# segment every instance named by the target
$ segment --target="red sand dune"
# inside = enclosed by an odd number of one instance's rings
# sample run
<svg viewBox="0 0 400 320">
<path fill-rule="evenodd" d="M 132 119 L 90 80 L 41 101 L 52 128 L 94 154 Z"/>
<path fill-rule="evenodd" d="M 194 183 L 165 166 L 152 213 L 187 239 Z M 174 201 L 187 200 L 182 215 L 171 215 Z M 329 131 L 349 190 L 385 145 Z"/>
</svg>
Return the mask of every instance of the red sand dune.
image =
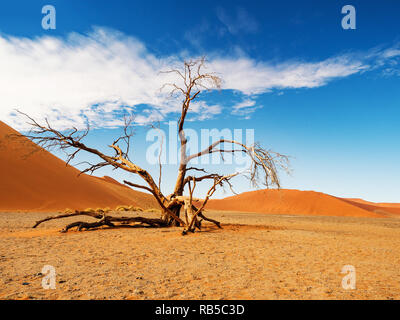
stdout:
<svg viewBox="0 0 400 320">
<path fill-rule="evenodd" d="M 353 201 L 351 202 L 356 202 L 369 205 L 381 207 L 387 207 L 396 208 L 400 208 L 400 203 L 377 203 L 366 201 L 362 199 L 356 198 L 343 198 L 346 200 Z"/>
<path fill-rule="evenodd" d="M 0 211 L 43 211 L 47 212 L 67 209 L 65 208 L 78 209 L 108 207 L 113 208 L 118 205 L 130 205 L 139 206 L 143 208 L 156 207 L 156 204 L 151 195 L 133 190 L 108 177 L 101 178 L 85 175 L 78 176 L 79 171 L 71 166 L 66 166 L 65 162 L 46 151 L 42 149 L 26 157 L 33 150 L 38 150 L 38 146 L 27 139 L 11 139 L 6 135 L 18 133 L 0 120 Z"/>
<path fill-rule="evenodd" d="M 360 199 L 347 199 L 343 198 L 342 200 L 366 210 L 387 215 L 400 215 L 400 205 L 395 203 L 378 203 L 370 202 Z"/>
<path fill-rule="evenodd" d="M 377 205 L 379 205 L 381 207 L 389 207 L 396 208 L 400 208 L 400 204 L 398 203 L 377 203 Z"/>
<path fill-rule="evenodd" d="M 268 189 L 242 193 L 235 196 L 219 200 L 210 200 L 208 209 L 264 213 L 275 214 L 306 215 L 337 216 L 366 217 L 382 217 L 393 214 L 400 214 L 399 208 L 394 208 L 382 207 L 376 204 L 370 205 L 361 201 L 357 202 L 328 195 L 321 192 L 292 190 L 281 189 L 281 190 Z"/>
<path fill-rule="evenodd" d="M 158 207 L 151 195 L 136 191 L 109 177 L 102 178 L 85 175 L 78 176 L 79 171 L 71 166 L 66 166 L 65 162 L 39 147 L 27 139 L 11 139 L 6 135 L 18 133 L 0 120 L 0 211 L 54 211 L 63 210 L 67 208 L 78 209 L 105 207 L 114 207 L 118 205 L 132 205 L 144 208 Z M 400 204 L 384 204 L 370 202 L 360 199 L 350 199 L 340 198 L 317 192 L 309 191 L 287 190 L 262 190 L 249 192 L 219 200 L 209 200 L 208 209 L 279 214 L 372 217 L 380 217 L 396 215 L 400 215 Z M 31 154 L 31 150 L 40 150 Z"/>
</svg>

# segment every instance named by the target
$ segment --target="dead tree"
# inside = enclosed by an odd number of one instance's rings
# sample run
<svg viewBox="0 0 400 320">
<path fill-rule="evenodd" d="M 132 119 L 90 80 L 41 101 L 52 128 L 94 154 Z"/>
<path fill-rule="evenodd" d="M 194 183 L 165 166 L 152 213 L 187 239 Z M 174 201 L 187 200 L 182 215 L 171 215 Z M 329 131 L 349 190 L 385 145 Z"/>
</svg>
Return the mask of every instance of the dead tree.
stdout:
<svg viewBox="0 0 400 320">
<path fill-rule="evenodd" d="M 205 155 L 216 153 L 220 155 L 242 153 L 250 157 L 251 161 L 251 168 L 245 174 L 255 186 L 260 181 L 267 187 L 272 186 L 280 187 L 278 173 L 279 169 L 288 170 L 288 157 L 265 149 L 258 144 L 249 145 L 233 140 L 220 139 L 198 153 L 187 154 L 187 141 L 184 128 L 186 116 L 190 111 L 191 104 L 203 90 L 220 89 L 222 80 L 214 73 L 203 73 L 205 58 L 185 62 L 182 70 L 175 69 L 164 72 L 176 75 L 181 84 L 173 83 L 167 83 L 163 87 L 172 87 L 171 96 L 181 95 L 183 99 L 178 124 L 178 130 L 180 142 L 180 159 L 175 186 L 172 194 L 167 196 L 162 193 L 160 184 L 161 175 L 157 185 L 150 173 L 130 160 L 129 153 L 134 124 L 132 118 L 126 119 L 123 134 L 114 141 L 109 147 L 112 152 L 107 154 L 86 145 L 83 141 L 89 131 L 89 127 L 83 131 L 76 128 L 64 131 L 54 129 L 47 119 L 41 124 L 29 116 L 20 112 L 27 117 L 32 128 L 26 136 L 45 149 L 58 148 L 65 152 L 68 165 L 81 152 L 87 152 L 97 156 L 99 161 L 95 163 L 84 162 L 88 166 L 80 172 L 93 174 L 96 170 L 108 166 L 126 171 L 141 178 L 144 184 L 139 184 L 128 181 L 123 182 L 129 186 L 146 191 L 152 194 L 160 207 L 163 215 L 158 219 L 153 219 L 142 217 L 116 217 L 110 216 L 104 212 L 81 211 L 47 218 L 36 223 L 34 227 L 45 221 L 74 216 L 90 216 L 98 220 L 94 223 L 76 222 L 67 226 L 64 231 L 76 226 L 78 230 L 94 228 L 105 225 L 113 228 L 118 224 L 133 224 L 138 223 L 153 227 L 166 227 L 174 225 L 183 227 L 183 234 L 201 228 L 201 220 L 209 221 L 221 228 L 220 222 L 209 218 L 204 215 L 204 208 L 217 189 L 226 185 L 232 188 L 232 181 L 239 173 L 226 174 L 210 173 L 201 168 L 189 166 L 190 162 Z M 210 186 L 205 197 L 197 207 L 193 203 L 193 195 L 196 187 L 199 182 L 209 182 Z M 181 208 L 185 206 L 185 219 L 181 218 Z M 189 196 L 184 196 L 185 188 L 189 190 Z"/>
</svg>

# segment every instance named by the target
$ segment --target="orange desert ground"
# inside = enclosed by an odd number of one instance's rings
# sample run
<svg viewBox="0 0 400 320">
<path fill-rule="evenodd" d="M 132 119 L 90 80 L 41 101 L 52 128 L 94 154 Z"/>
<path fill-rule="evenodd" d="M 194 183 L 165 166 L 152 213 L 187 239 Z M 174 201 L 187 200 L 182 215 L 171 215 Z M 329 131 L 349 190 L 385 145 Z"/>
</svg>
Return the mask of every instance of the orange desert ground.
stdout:
<svg viewBox="0 0 400 320">
<path fill-rule="evenodd" d="M 143 228 L 102 229 L 84 232 L 59 233 L 60 229 L 75 219 L 54 220 L 32 229 L 34 222 L 68 208 L 75 209 L 114 207 L 121 205 L 131 205 L 145 209 L 157 206 L 150 195 L 135 191 L 108 177 L 101 178 L 84 175 L 78 176 L 79 171 L 26 139 L 11 139 L 15 131 L 0 121 L 0 299 L 400 299 L 400 204 L 374 203 L 359 199 L 346 199 L 312 191 L 284 190 L 260 190 L 218 200 L 211 200 L 207 208 L 209 216 L 222 222 L 223 229 L 216 229 L 213 225 L 204 223 L 202 231 L 186 237 L 181 236 L 178 228 L 159 229 Z M 42 289 L 42 268 L 46 265 L 54 266 L 57 275 L 56 290 Z M 345 289 L 342 285 L 342 267 L 350 264 L 356 269 L 356 289 Z M 134 217 L 138 212 L 123 212 Z M 158 213 L 139 213 L 151 216 Z"/>
</svg>

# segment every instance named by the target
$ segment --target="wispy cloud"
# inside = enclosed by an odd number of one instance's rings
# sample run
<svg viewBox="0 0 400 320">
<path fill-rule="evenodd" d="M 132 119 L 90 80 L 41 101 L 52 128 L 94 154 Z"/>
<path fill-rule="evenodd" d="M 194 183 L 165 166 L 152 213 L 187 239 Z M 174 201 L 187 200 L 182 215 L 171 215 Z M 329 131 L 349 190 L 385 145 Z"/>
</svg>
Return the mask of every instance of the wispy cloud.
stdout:
<svg viewBox="0 0 400 320">
<path fill-rule="evenodd" d="M 141 41 L 118 32 L 97 27 L 92 33 L 84 35 L 73 33 L 66 38 L 40 37 L 32 39 L 6 36 L 0 36 L 0 104 L 0 119 L 21 130 L 27 128 L 25 121 L 14 113 L 15 107 L 39 119 L 48 117 L 55 127 L 64 128 L 72 126 L 84 127 L 87 120 L 95 127 L 114 127 L 122 125 L 121 110 L 134 111 L 138 123 L 149 121 L 160 121 L 180 110 L 179 101 L 171 99 L 167 91 L 159 91 L 164 83 L 175 81 L 172 74 L 160 74 L 160 70 L 167 70 L 180 65 L 181 55 L 158 57 L 151 53 Z M 276 89 L 280 91 L 291 88 L 312 88 L 322 86 L 333 80 L 379 67 L 396 69 L 399 56 L 399 48 L 395 46 L 391 48 L 381 49 L 367 55 L 343 55 L 316 62 L 288 61 L 272 64 L 265 61 L 259 61 L 243 56 L 236 57 L 218 56 L 210 53 L 207 71 L 216 71 L 223 79 L 223 90 L 232 90 L 241 93 L 244 97 L 245 102 L 232 107 L 231 112 L 239 116 L 248 116 L 258 107 L 253 103 L 254 96 Z M 217 116 L 223 109 L 220 105 L 207 103 L 206 99 L 193 104 L 193 119 L 202 120 Z"/>
<path fill-rule="evenodd" d="M 385 58 L 391 58 L 400 56 L 400 49 L 394 48 L 389 48 L 391 49 L 384 50 L 382 54 L 382 57 Z"/>
<path fill-rule="evenodd" d="M 251 115 L 252 114 L 258 109 L 263 107 L 261 105 L 257 105 L 255 100 L 247 99 L 237 104 L 235 104 L 232 108 L 232 114 L 235 115 L 241 116 L 245 119 L 249 119 Z"/>
<path fill-rule="evenodd" d="M 208 34 L 216 31 L 211 28 L 211 27 L 207 20 L 203 20 L 200 25 L 196 25 L 192 28 L 191 29 L 187 29 L 184 34 L 184 39 L 189 42 L 192 46 L 198 50 L 203 51 L 203 42 Z"/>
<path fill-rule="evenodd" d="M 345 77 L 359 72 L 369 67 L 361 61 L 353 60 L 351 57 L 341 56 L 340 57 L 332 58 L 319 62 L 305 62 L 299 61 L 285 62 L 277 64 L 271 64 L 264 62 L 259 62 L 248 58 L 230 59 L 225 58 L 221 59 L 216 59 L 211 62 L 211 68 L 221 74 L 225 81 L 224 86 L 226 89 L 233 88 L 249 95 L 267 92 L 272 89 L 293 88 L 309 88 L 318 87 L 324 85 L 333 79 Z"/>
<path fill-rule="evenodd" d="M 191 105 L 191 111 L 195 113 L 195 114 L 196 115 L 189 117 L 188 121 L 201 121 L 213 118 L 215 116 L 221 113 L 223 109 L 221 105 L 215 104 L 208 104 L 204 101 L 193 101 Z"/>
<path fill-rule="evenodd" d="M 255 33 L 258 29 L 258 24 L 255 18 L 250 15 L 244 8 L 238 7 L 236 9 L 236 15 L 229 15 L 224 8 L 218 7 L 216 11 L 217 16 L 221 23 L 225 26 L 229 33 L 235 35 L 241 32 L 246 33 Z"/>
</svg>

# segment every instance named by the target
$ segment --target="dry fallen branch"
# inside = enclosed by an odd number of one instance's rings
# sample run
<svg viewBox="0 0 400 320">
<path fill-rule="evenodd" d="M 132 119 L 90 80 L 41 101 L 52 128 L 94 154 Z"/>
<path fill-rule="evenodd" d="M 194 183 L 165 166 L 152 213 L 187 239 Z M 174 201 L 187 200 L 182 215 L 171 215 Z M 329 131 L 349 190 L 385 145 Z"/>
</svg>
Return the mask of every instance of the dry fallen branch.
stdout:
<svg viewBox="0 0 400 320">
<path fill-rule="evenodd" d="M 78 211 L 68 214 L 63 214 L 55 216 L 50 216 L 44 219 L 37 221 L 33 227 L 34 229 L 42 223 L 47 221 L 59 219 L 68 218 L 76 216 L 88 216 L 99 220 L 95 222 L 82 222 L 80 221 L 69 224 L 61 231 L 66 232 L 73 227 L 77 227 L 77 230 L 80 231 L 83 229 L 90 230 L 88 229 L 97 228 L 103 226 L 116 227 L 115 223 L 119 223 L 123 225 L 126 225 L 134 223 L 146 224 L 152 227 L 164 227 L 168 226 L 164 220 L 160 219 L 149 218 L 139 217 L 120 217 L 108 216 L 105 212 L 91 211 Z"/>
</svg>

